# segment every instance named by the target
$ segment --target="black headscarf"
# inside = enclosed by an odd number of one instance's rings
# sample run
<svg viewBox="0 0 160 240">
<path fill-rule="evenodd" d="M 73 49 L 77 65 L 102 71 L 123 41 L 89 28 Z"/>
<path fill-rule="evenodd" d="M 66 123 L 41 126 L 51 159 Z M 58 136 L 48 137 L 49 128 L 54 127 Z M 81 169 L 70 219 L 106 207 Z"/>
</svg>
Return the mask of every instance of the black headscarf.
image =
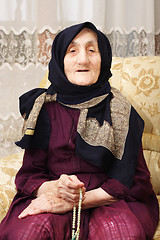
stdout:
<svg viewBox="0 0 160 240">
<path fill-rule="evenodd" d="M 96 28 L 93 24 L 89 22 L 84 23 L 75 25 L 65 29 L 56 36 L 53 43 L 52 48 L 52 56 L 51 60 L 49 64 L 49 79 L 51 83 L 51 87 L 52 95 L 54 91 L 58 93 L 57 100 L 67 104 L 75 104 L 83 102 L 103 94 L 110 92 L 110 86 L 108 80 L 112 75 L 110 70 L 111 66 L 112 58 L 112 54 L 110 44 L 107 38 L 103 33 L 96 29 Z M 83 28 L 88 28 L 96 32 L 98 40 L 98 44 L 101 57 L 101 70 L 100 75 L 98 81 L 94 84 L 90 86 L 80 86 L 73 84 L 69 82 L 64 73 L 64 57 L 67 49 L 69 45 L 75 37 Z"/>
<path fill-rule="evenodd" d="M 23 138 L 16 144 L 26 149 L 31 148 L 41 148 L 48 149 L 50 134 L 50 126 L 48 116 L 44 106 L 44 102 L 55 101 L 68 107 L 77 108 L 81 111 L 77 128 L 76 145 L 76 153 L 85 160 L 101 168 L 109 177 L 114 178 L 130 188 L 133 179 L 138 156 L 143 128 L 143 121 L 134 109 L 117 89 L 111 89 L 108 79 L 112 76 L 110 71 L 112 59 L 111 47 L 107 37 L 90 22 L 86 22 L 66 28 L 55 37 L 52 47 L 52 57 L 49 64 L 49 81 L 52 83 L 48 89 L 35 89 L 25 94 L 20 97 L 20 107 L 21 113 L 25 118 L 25 133 Z M 97 82 L 89 86 L 79 86 L 72 83 L 66 78 L 64 71 L 64 56 L 69 45 L 75 37 L 83 28 L 88 28 L 93 30 L 97 35 L 99 49 L 101 57 L 101 70 Z"/>
</svg>

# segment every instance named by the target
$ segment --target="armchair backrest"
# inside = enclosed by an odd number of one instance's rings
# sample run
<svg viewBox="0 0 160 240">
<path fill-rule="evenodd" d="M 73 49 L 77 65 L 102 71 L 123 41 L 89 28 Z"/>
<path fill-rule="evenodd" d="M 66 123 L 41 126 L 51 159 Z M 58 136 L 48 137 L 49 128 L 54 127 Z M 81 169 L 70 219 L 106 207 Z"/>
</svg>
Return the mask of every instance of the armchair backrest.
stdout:
<svg viewBox="0 0 160 240">
<path fill-rule="evenodd" d="M 145 57 L 135 57 L 125 58 L 113 57 L 112 68 L 112 73 L 113 75 L 110 80 L 111 85 L 119 89 L 130 102 L 145 121 L 145 127 L 142 141 L 144 153 L 145 158 L 148 166 L 151 173 L 151 180 L 156 194 L 160 194 L 160 56 L 149 56 Z"/>
</svg>

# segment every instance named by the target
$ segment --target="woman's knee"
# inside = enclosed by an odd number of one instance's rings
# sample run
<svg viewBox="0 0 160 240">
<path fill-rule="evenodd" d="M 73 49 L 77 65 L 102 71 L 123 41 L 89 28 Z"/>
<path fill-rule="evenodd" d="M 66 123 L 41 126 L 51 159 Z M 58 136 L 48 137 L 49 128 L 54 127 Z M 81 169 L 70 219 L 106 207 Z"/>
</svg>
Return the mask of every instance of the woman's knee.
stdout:
<svg viewBox="0 0 160 240">
<path fill-rule="evenodd" d="M 128 240 L 145 240 L 145 234 L 142 226 L 136 216 L 129 212 L 125 211 L 121 212 L 109 211 L 106 213 L 102 212 L 94 215 L 95 216 L 90 219 L 89 228 L 89 240 L 93 239 L 97 240 L 102 239 L 106 239 L 113 240 L 111 239 L 117 240 L 115 239 Z"/>
<path fill-rule="evenodd" d="M 53 231 L 52 224 L 51 220 L 49 216 L 44 216 L 47 214 L 41 215 L 42 214 L 39 215 L 29 216 L 23 219 L 16 220 L 16 222 L 14 226 L 10 224 L 7 225 L 2 228 L 5 228 L 3 232 L 3 229 L 2 229 L 3 235 L 0 239 L 4 240 L 6 239 L 11 240 L 15 239 L 28 240 L 37 240 L 46 239 L 44 240 L 54 239 L 53 236 Z"/>
</svg>

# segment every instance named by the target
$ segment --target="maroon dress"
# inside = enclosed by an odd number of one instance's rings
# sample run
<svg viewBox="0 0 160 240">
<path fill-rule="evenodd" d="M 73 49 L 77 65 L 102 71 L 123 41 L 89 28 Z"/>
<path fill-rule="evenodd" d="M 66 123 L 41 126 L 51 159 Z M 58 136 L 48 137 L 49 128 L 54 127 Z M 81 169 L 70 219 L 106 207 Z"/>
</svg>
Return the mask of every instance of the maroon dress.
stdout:
<svg viewBox="0 0 160 240">
<path fill-rule="evenodd" d="M 82 210 L 80 240 L 101 240 L 129 240 L 134 239 L 139 240 L 152 239 L 158 222 L 158 203 L 150 182 L 150 175 L 143 156 L 142 149 L 140 149 L 136 171 L 134 180 L 131 188 L 129 189 L 116 180 L 107 177 L 102 170 L 80 158 L 75 153 L 75 142 L 77 126 L 79 115 L 79 110 L 65 107 L 56 102 L 46 103 L 45 107 L 49 115 L 51 127 L 51 135 L 48 150 L 37 149 L 37 150 L 25 150 L 23 165 L 16 176 L 16 181 L 17 193 L 6 216 L 0 226 L 0 240 L 38 240 L 42 239 L 67 240 L 71 239 L 72 211 L 62 215 L 49 213 L 45 213 L 27 217 L 23 219 L 18 219 L 18 215 L 27 207 L 33 198 L 32 194 L 34 190 L 38 188 L 44 181 L 55 180 L 59 178 L 61 174 L 75 174 L 85 185 L 87 191 L 100 187 L 113 196 L 120 200 L 109 205 L 86 210 Z"/>
</svg>

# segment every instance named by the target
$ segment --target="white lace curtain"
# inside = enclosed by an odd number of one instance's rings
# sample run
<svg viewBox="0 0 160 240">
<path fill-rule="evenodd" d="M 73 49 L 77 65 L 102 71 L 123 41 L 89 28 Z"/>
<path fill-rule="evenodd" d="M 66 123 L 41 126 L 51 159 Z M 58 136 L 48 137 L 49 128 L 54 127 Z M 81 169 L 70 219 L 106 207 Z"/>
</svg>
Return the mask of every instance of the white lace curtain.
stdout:
<svg viewBox="0 0 160 240">
<path fill-rule="evenodd" d="M 15 146 L 14 142 L 21 137 L 21 132 L 22 120 L 19 113 L 18 106 L 18 99 L 21 94 L 37 86 L 45 74 L 50 57 L 51 44 L 58 31 L 70 25 L 85 21 L 91 21 L 108 36 L 112 46 L 113 56 L 119 56 L 124 57 L 131 56 L 160 55 L 160 0 L 83 0 L 0 0 L 0 95 L 1 99 L 0 106 L 0 157 L 20 151 L 20 149 Z"/>
</svg>

